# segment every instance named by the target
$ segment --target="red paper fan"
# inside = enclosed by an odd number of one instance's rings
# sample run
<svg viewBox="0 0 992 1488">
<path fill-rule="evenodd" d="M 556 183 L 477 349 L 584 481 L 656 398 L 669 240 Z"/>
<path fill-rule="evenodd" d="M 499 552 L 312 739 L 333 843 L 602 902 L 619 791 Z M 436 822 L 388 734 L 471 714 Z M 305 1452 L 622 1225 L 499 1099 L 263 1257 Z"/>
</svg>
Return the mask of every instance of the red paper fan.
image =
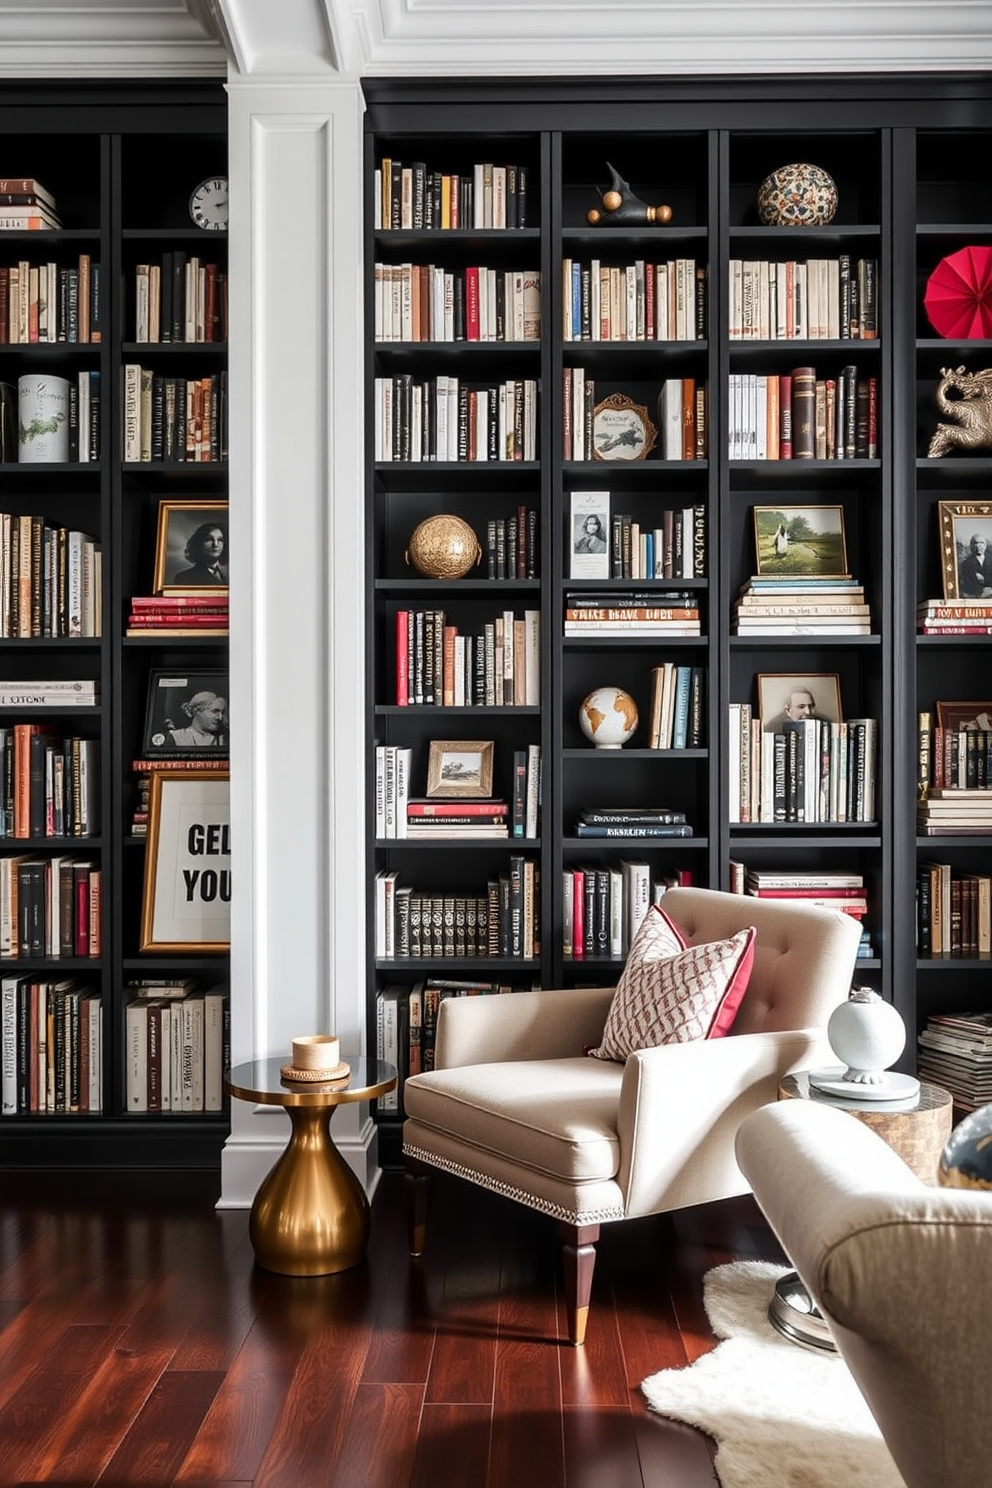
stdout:
<svg viewBox="0 0 992 1488">
<path fill-rule="evenodd" d="M 941 336 L 956 339 L 984 339 L 992 337 L 992 247 L 971 245 L 963 248 L 940 261 L 929 278 L 924 297 L 924 306 L 934 328 Z"/>
</svg>

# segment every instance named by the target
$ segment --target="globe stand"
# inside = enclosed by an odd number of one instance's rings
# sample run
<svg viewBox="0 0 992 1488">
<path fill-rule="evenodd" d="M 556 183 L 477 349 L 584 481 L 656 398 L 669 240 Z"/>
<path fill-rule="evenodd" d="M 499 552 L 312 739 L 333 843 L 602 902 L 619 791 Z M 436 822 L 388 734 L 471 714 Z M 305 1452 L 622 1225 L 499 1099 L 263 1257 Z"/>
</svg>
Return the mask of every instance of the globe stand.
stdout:
<svg viewBox="0 0 992 1488">
<path fill-rule="evenodd" d="M 790 1271 L 781 1277 L 776 1284 L 767 1314 L 770 1322 L 776 1330 L 791 1341 L 819 1352 L 838 1352 L 827 1324 L 816 1307 L 807 1289 L 796 1271 Z"/>
</svg>

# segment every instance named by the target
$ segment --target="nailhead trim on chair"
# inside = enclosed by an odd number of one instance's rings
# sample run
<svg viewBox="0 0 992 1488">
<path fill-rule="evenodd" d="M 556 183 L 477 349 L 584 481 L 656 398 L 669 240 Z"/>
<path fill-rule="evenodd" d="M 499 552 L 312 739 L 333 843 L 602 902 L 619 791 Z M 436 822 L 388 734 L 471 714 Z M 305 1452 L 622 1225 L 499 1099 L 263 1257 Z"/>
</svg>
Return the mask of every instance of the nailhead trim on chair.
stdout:
<svg viewBox="0 0 992 1488">
<path fill-rule="evenodd" d="M 502 1181 L 489 1178 L 475 1170 L 436 1155 L 421 1148 L 404 1144 L 404 1154 L 446 1171 L 506 1197 L 516 1200 L 562 1221 L 575 1225 L 588 1225 L 615 1221 L 624 1219 L 624 1211 L 619 1205 L 578 1213 Z"/>
</svg>

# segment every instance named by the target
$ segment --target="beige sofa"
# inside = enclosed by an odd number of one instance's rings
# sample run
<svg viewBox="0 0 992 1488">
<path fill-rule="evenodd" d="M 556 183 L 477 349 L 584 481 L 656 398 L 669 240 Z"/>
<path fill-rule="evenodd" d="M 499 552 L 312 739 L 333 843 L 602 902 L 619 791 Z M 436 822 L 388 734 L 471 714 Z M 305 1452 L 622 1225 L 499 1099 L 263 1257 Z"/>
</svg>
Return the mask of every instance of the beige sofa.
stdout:
<svg viewBox="0 0 992 1488">
<path fill-rule="evenodd" d="M 406 1080 L 404 1150 L 411 1182 L 411 1252 L 419 1255 L 425 1244 L 426 1200 L 422 1182 L 429 1168 L 441 1168 L 557 1218 L 563 1235 L 569 1336 L 582 1342 L 599 1225 L 739 1194 L 748 1189 L 734 1156 L 734 1138 L 743 1116 L 774 1098 L 782 1075 L 831 1058 L 824 1031 L 830 1012 L 848 993 L 859 936 L 855 920 L 837 911 L 682 887 L 666 894 L 664 906 L 693 944 L 720 940 L 751 924 L 757 928 L 753 972 L 730 1037 L 640 1050 L 621 1064 L 585 1057 L 582 1050 L 600 1040 L 614 989 L 573 989 L 447 1000 L 440 1007 L 435 1070 Z"/>
<path fill-rule="evenodd" d="M 992 1193 L 925 1186 L 876 1134 L 844 1112 L 809 1101 L 788 1101 L 752 1113 L 743 1123 L 737 1137 L 737 1157 L 761 1208 L 827 1322 L 909 1488 L 988 1488 L 992 1481 Z"/>
</svg>

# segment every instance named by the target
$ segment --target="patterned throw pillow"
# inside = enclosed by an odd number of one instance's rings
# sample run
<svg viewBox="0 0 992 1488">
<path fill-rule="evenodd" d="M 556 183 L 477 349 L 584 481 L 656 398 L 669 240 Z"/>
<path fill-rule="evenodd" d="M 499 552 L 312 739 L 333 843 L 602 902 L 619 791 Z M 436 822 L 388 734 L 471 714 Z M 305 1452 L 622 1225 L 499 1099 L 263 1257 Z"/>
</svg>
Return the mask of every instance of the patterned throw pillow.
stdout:
<svg viewBox="0 0 992 1488">
<path fill-rule="evenodd" d="M 688 946 L 680 930 L 659 906 L 651 906 L 635 936 L 608 1014 L 600 1046 L 588 1051 L 595 1057 L 622 1062 L 633 1051 L 663 1044 L 724 1036 L 730 1029 L 747 986 L 753 962 L 755 929 L 752 925 L 723 941 Z"/>
</svg>

